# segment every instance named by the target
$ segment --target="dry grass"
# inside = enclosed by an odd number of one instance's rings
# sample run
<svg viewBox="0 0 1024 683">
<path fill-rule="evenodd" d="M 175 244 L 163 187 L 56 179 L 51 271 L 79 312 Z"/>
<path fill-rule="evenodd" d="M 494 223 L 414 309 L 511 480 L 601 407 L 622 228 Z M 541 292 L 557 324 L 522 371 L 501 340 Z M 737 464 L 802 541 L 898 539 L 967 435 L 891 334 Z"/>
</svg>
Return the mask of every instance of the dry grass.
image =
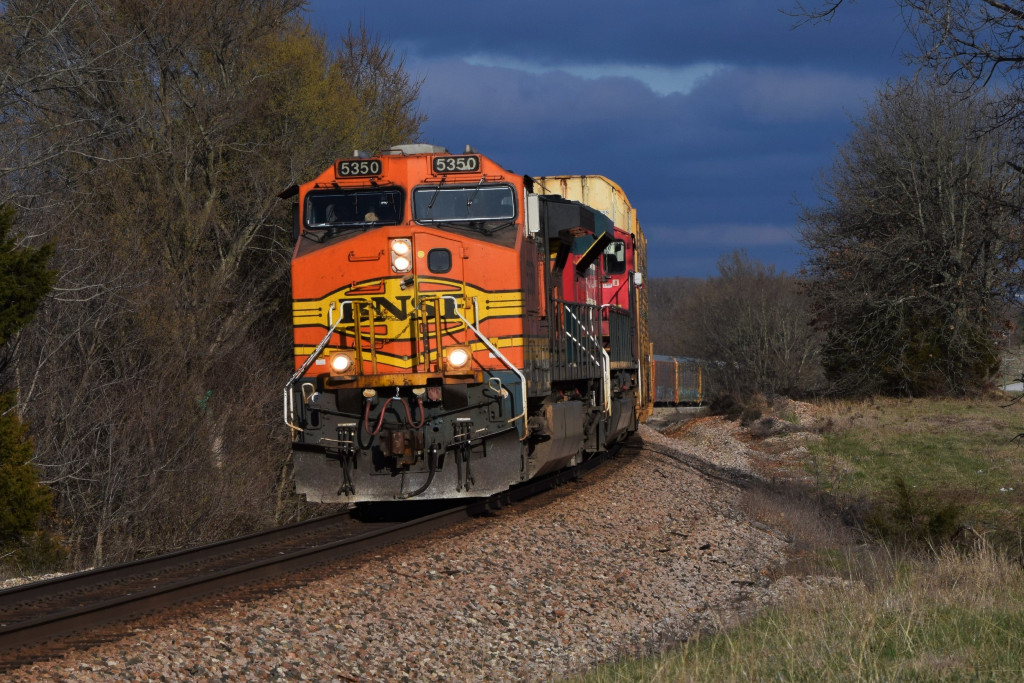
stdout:
<svg viewBox="0 0 1024 683">
<path fill-rule="evenodd" d="M 830 428 L 821 444 L 812 446 L 804 467 L 819 489 L 848 500 L 860 498 L 894 510 L 902 505 L 906 512 L 937 516 L 949 513 L 951 506 L 958 508 L 958 526 L 968 526 L 1002 544 L 1011 543 L 1024 518 L 1024 453 L 1013 437 L 1024 429 L 1024 405 L 1008 405 L 1004 397 L 971 400 L 908 400 L 886 399 L 824 405 L 821 411 Z M 895 520 L 878 519 L 881 528 Z"/>
<path fill-rule="evenodd" d="M 947 549 L 927 558 L 908 558 L 881 550 L 850 560 L 851 574 L 842 581 L 805 582 L 805 589 L 793 593 L 783 605 L 763 612 L 741 627 L 713 635 L 699 636 L 664 656 L 624 661 L 602 667 L 579 680 L 597 683 L 625 681 L 735 681 L 763 680 L 806 681 L 977 680 L 1016 681 L 1024 678 L 1024 574 L 1019 563 L 986 545 L 968 555 Z"/>
<path fill-rule="evenodd" d="M 854 546 L 857 540 L 855 532 L 842 522 L 842 511 L 835 506 L 833 501 L 822 498 L 806 488 L 795 484 L 777 484 L 770 486 L 749 488 L 742 497 L 742 512 L 756 524 L 763 525 L 789 542 L 789 560 L 783 569 L 785 573 L 799 575 L 835 571 L 836 550 Z"/>
<path fill-rule="evenodd" d="M 822 403 L 817 409 L 813 428 L 825 436 L 820 442 L 808 441 L 805 457 L 797 459 L 775 440 L 786 429 L 762 420 L 747 437 L 749 446 L 766 445 L 758 471 L 772 471 L 774 480 L 746 492 L 743 511 L 753 521 L 791 540 L 792 560 L 776 584 L 803 587 L 783 594 L 782 602 L 735 629 L 694 638 L 664 656 L 617 662 L 586 675 L 585 681 L 726 681 L 771 680 L 800 681 L 979 680 L 1012 681 L 1024 679 L 1024 578 L 1021 537 L 1024 524 L 1024 457 L 1011 438 L 1024 429 L 1024 408 L 993 399 L 968 402 L 879 399 L 871 401 Z M 942 513 L 954 508 L 956 532 L 951 534 Z M 785 420 L 806 429 L 807 420 Z M 785 419 L 774 405 L 774 417 Z"/>
</svg>

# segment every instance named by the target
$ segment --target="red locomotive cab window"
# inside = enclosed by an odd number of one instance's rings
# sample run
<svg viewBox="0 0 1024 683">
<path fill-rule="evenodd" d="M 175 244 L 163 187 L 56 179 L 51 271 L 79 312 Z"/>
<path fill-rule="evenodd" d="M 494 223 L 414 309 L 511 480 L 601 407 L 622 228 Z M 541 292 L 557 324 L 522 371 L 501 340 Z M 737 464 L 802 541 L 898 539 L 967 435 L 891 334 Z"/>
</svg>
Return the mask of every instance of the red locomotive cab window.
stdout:
<svg viewBox="0 0 1024 683">
<path fill-rule="evenodd" d="M 452 268 L 452 255 L 450 250 L 442 248 L 438 249 L 431 249 L 427 255 L 427 261 L 428 269 L 433 273 L 439 274 L 448 273 Z"/>
<path fill-rule="evenodd" d="M 625 245 L 622 240 L 615 240 L 606 247 L 603 253 L 603 258 L 604 274 L 611 275 L 622 274 L 626 272 L 626 260 Z"/>
</svg>

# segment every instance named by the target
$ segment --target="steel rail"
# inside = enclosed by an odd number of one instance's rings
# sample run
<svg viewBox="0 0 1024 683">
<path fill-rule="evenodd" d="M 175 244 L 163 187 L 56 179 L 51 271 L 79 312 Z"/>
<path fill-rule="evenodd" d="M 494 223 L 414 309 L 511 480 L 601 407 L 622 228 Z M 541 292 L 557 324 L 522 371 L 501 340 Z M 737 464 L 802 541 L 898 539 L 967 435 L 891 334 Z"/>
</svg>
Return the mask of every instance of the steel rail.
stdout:
<svg viewBox="0 0 1024 683">
<path fill-rule="evenodd" d="M 431 530 L 469 516 L 465 506 L 361 534 L 330 543 L 294 550 L 281 555 L 266 557 L 228 568 L 209 571 L 166 585 L 154 587 L 4 625 L 0 629 L 0 653 L 6 653 L 72 635 L 85 629 L 127 620 L 218 592 L 278 577 L 322 563 L 354 555 Z M 44 582 L 51 588 L 59 583 L 63 594 L 72 593 L 74 584 L 88 585 L 88 578 L 109 577 L 129 571 L 129 566 L 125 565 L 108 572 L 100 570 Z M 151 575 L 158 566 L 169 567 L 172 563 L 163 557 L 131 564 L 137 577 L 140 568 Z M 203 558 L 186 558 L 201 548 L 175 554 L 174 566 L 199 563 Z M 277 537 L 285 530 L 275 530 L 271 535 Z M 26 591 L 38 590 L 31 586 Z"/>
<path fill-rule="evenodd" d="M 213 558 L 222 558 L 250 551 L 256 548 L 294 540 L 338 526 L 350 518 L 349 512 L 342 512 L 257 533 L 182 550 L 151 558 L 79 572 L 37 582 L 25 584 L 0 591 L 0 651 L 3 644 L 2 634 L 8 614 L 20 605 L 53 599 L 66 594 L 141 578 L 146 576 L 163 573 L 208 561 Z"/>
<path fill-rule="evenodd" d="M 507 491 L 457 507 L 323 544 L 295 549 L 228 567 L 194 573 L 186 578 L 101 600 L 64 608 L 31 618 L 4 623 L 4 614 L 14 607 L 48 599 L 52 596 L 65 596 L 99 585 L 108 586 L 123 580 L 154 576 L 154 583 L 160 584 L 160 573 L 202 563 L 209 558 L 223 558 L 255 548 L 294 539 L 296 535 L 339 524 L 347 513 L 322 518 L 155 558 L 70 575 L 0 591 L 0 670 L 32 660 L 15 661 L 17 653 L 66 638 L 86 630 L 131 620 L 196 599 L 281 577 L 319 565 L 350 557 L 432 531 L 530 497 L 581 476 L 618 451 L 618 444 L 607 452 L 595 455 L 579 465 L 527 482 Z"/>
</svg>

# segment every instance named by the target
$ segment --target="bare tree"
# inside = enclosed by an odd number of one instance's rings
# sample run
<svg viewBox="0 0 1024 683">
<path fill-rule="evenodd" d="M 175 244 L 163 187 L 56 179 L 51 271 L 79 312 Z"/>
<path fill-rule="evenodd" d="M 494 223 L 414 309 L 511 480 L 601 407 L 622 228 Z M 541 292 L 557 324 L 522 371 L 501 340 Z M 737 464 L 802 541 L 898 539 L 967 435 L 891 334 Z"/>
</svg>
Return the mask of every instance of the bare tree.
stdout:
<svg viewBox="0 0 1024 683">
<path fill-rule="evenodd" d="M 362 31 L 345 39 L 362 49 L 333 52 L 300 14 L 301 0 L 199 0 L 187 3 L 154 3 L 143 0 L 7 0 L 0 8 L 0 72 L 0 140 L 16 140 L 0 189 L 17 198 L 37 238 L 55 241 L 52 265 L 60 274 L 53 293 L 23 337 L 10 372 L 37 443 L 35 463 L 50 486 L 77 564 L 112 562 L 273 524 L 301 509 L 281 503 L 287 475 L 287 435 L 279 424 L 279 390 L 290 368 L 288 265 L 291 248 L 290 211 L 275 197 L 282 189 L 321 170 L 339 155 L 416 139 L 422 118 L 413 107 L 418 90 L 384 43 Z M 366 102 L 354 75 L 392 86 L 390 103 Z M 383 131 L 361 117 L 393 105 Z"/>
<path fill-rule="evenodd" d="M 884 88 L 859 122 L 819 189 L 822 205 L 802 211 L 802 239 L 809 253 L 805 284 L 814 303 L 817 323 L 827 333 L 823 356 L 826 373 L 839 391 L 858 393 L 875 391 L 915 395 L 941 393 L 960 394 L 982 388 L 997 364 L 997 344 L 1009 328 L 1002 302 L 1012 302 L 1021 285 L 1020 263 L 1024 255 L 1020 212 L 1022 176 L 1007 165 L 1017 149 L 1006 132 L 991 126 L 984 97 L 965 98 L 956 90 L 932 83 L 902 81 Z"/>
<path fill-rule="evenodd" d="M 685 314 L 685 303 L 695 288 L 700 287 L 704 280 L 697 278 L 669 277 L 667 278 L 653 278 L 648 281 L 650 317 L 651 335 L 655 354 L 685 357 L 693 357 L 695 353 L 687 328 L 689 323 Z"/>
<path fill-rule="evenodd" d="M 908 30 L 915 39 L 917 53 L 910 56 L 931 71 L 949 74 L 964 82 L 979 85 L 990 82 L 996 75 L 1003 77 L 1019 90 L 1024 82 L 1024 4 L 1018 0 L 896 0 L 902 10 Z M 802 22 L 813 23 L 833 20 L 847 0 L 824 0 L 816 3 L 796 2 L 790 14 Z"/>
<path fill-rule="evenodd" d="M 908 31 L 914 40 L 916 50 L 907 56 L 927 73 L 945 75 L 950 85 L 964 92 L 997 85 L 1003 90 L 1002 96 L 991 103 L 998 106 L 998 115 L 992 119 L 992 125 L 1006 125 L 1013 128 L 1018 142 L 1024 141 L 1024 16 L 1024 3 L 1019 0 L 898 0 Z M 814 4 L 797 2 L 791 14 L 803 22 L 829 21 L 836 17 L 846 0 L 825 0 Z"/>
<path fill-rule="evenodd" d="M 683 341 L 694 356 L 711 361 L 715 390 L 741 397 L 756 393 L 794 395 L 807 394 L 820 388 L 821 372 L 819 362 L 820 338 L 810 324 L 809 301 L 801 294 L 796 278 L 775 272 L 774 267 L 749 259 L 744 252 L 735 252 L 719 259 L 719 277 L 711 278 L 691 290 L 683 302 L 680 321 Z"/>
</svg>

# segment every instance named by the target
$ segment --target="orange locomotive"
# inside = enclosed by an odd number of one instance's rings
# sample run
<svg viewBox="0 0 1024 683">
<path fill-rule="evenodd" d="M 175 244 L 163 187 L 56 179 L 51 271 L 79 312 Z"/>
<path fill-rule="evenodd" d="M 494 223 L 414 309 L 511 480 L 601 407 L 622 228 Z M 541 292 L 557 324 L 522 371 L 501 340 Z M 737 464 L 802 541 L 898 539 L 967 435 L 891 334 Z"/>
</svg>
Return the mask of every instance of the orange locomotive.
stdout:
<svg viewBox="0 0 1024 683">
<path fill-rule="evenodd" d="M 634 217 L 616 227 L 613 207 L 593 207 L 549 193 L 542 182 L 509 172 L 470 148 L 458 156 L 430 145 L 403 145 L 376 156 L 340 160 L 315 179 L 282 193 L 281 198 L 296 197 L 292 288 L 296 371 L 284 389 L 284 417 L 292 432 L 296 490 L 317 503 L 488 496 L 551 470 L 575 464 L 635 430 L 654 402 L 646 368 L 649 363 L 645 296 L 641 288 L 645 265 L 643 235 Z M 600 176 L 576 176 L 597 185 L 615 185 Z"/>
</svg>

